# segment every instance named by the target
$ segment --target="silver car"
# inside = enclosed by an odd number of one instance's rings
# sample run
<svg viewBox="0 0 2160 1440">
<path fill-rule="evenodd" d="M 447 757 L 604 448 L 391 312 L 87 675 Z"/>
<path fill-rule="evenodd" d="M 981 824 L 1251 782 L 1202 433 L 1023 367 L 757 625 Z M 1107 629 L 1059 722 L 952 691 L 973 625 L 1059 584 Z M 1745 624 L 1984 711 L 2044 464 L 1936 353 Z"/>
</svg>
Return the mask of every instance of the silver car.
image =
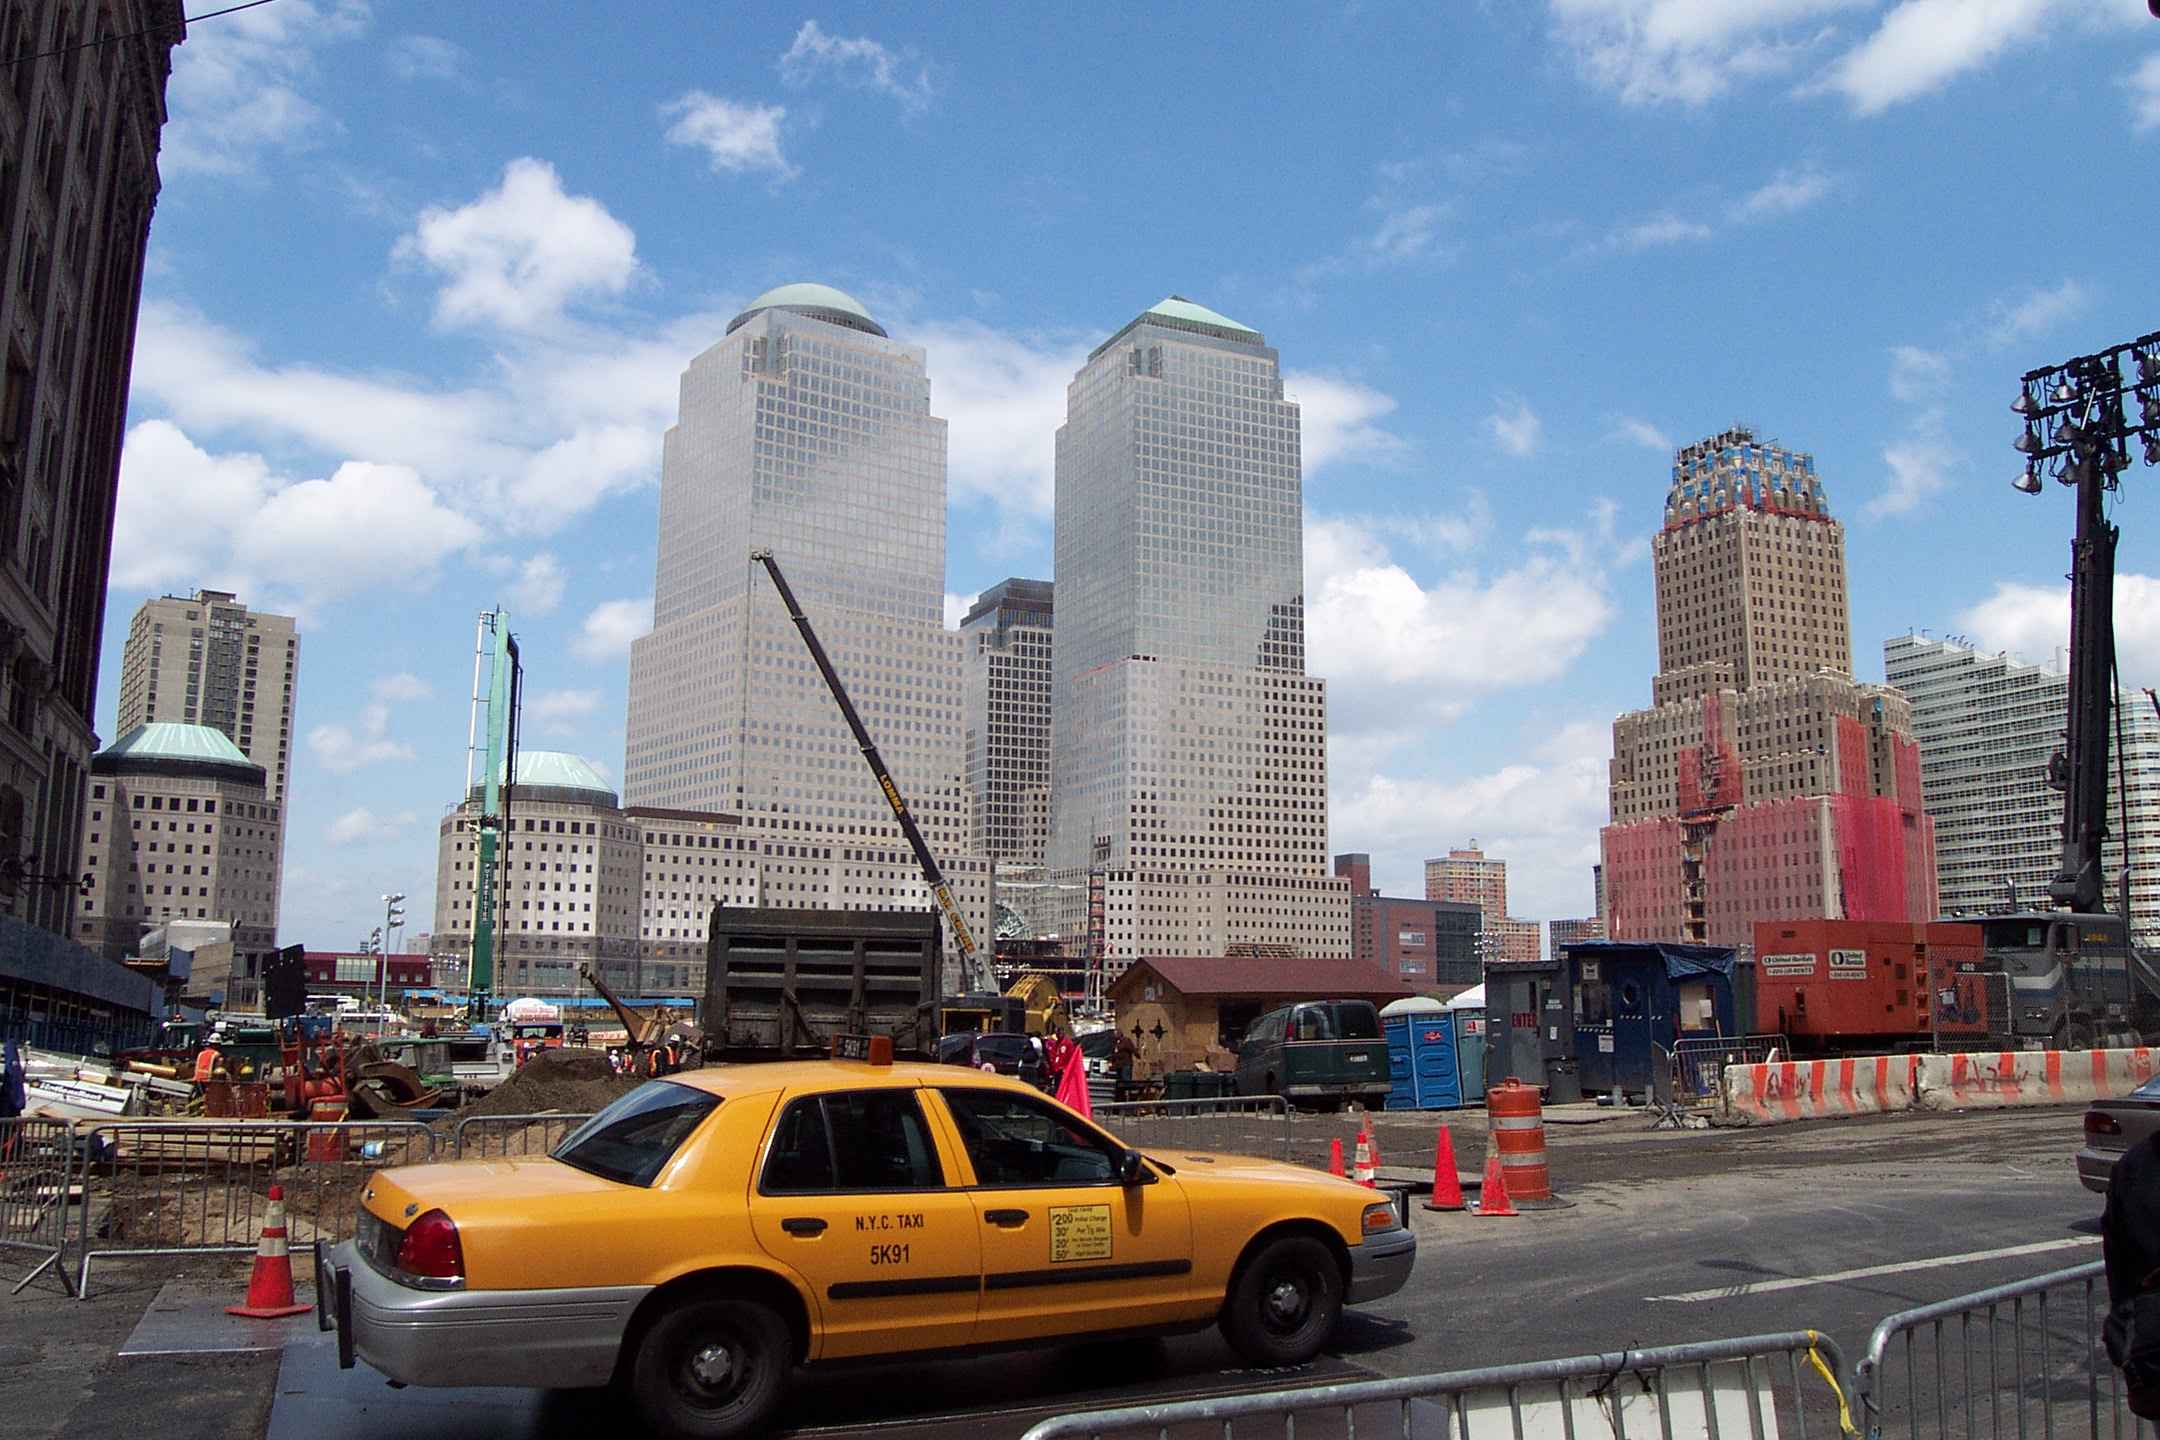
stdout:
<svg viewBox="0 0 2160 1440">
<path fill-rule="evenodd" d="M 2083 1120 L 2084 1145 L 2076 1157 L 2078 1176 L 2085 1188 L 2103 1194 L 2107 1189 L 2114 1164 L 2133 1143 L 2160 1128 L 2160 1076 L 2155 1076 L 2121 1098 L 2098 1100 L 2086 1110 Z"/>
</svg>

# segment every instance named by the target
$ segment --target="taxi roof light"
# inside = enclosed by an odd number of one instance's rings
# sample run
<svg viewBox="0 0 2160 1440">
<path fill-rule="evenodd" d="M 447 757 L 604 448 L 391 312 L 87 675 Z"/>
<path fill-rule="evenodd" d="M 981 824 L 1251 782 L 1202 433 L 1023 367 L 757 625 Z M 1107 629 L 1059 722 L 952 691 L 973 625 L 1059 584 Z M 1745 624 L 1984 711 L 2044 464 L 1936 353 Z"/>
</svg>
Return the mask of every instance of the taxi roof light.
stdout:
<svg viewBox="0 0 2160 1440">
<path fill-rule="evenodd" d="M 845 1034 L 834 1037 L 830 1058 L 837 1061 L 853 1061 L 878 1066 L 890 1066 L 893 1062 L 893 1046 L 891 1037 L 884 1035 L 871 1036 Z"/>
<path fill-rule="evenodd" d="M 436 1207 L 419 1216 L 407 1230 L 400 1243 L 395 1266 L 403 1275 L 444 1285 L 461 1285 L 464 1277 L 461 1240 L 455 1223 L 442 1209 Z"/>
</svg>

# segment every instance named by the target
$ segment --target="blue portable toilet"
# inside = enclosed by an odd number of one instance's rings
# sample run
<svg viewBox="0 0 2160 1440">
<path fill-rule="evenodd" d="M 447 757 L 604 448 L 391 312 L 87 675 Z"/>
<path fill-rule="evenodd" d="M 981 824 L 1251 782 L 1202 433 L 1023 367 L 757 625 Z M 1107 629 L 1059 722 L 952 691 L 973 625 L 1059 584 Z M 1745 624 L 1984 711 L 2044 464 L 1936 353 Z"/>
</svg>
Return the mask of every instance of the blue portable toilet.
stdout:
<svg viewBox="0 0 2160 1440">
<path fill-rule="evenodd" d="M 1392 1002 L 1382 1012 L 1384 1029 L 1389 1042 L 1391 1071 L 1394 1086 L 1386 1108 L 1427 1110 L 1459 1108 L 1463 1103 L 1456 1035 L 1456 1016 L 1439 1002 L 1422 996 Z"/>
<path fill-rule="evenodd" d="M 1485 1092 L 1485 1042 L 1486 1020 L 1483 1002 L 1483 989 L 1481 985 L 1450 1002 L 1448 1006 L 1453 1025 L 1461 1101 L 1465 1105 L 1471 1105 L 1483 1099 Z"/>
</svg>

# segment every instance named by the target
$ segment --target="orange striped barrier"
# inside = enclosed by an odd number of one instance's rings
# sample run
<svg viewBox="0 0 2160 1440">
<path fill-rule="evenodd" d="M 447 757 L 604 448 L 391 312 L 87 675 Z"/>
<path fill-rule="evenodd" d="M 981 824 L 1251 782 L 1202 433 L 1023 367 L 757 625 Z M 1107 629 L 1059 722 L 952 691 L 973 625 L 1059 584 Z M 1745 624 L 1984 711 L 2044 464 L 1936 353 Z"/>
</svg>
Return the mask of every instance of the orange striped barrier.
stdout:
<svg viewBox="0 0 2160 1440">
<path fill-rule="evenodd" d="M 1921 1061 L 1921 1106 L 1933 1110 L 1967 1109 L 2080 1104 L 2124 1095 L 2154 1076 L 2156 1051 L 2146 1046 L 2111 1050 L 1976 1052 L 1926 1056 Z"/>
<path fill-rule="evenodd" d="M 1896 1112 L 1914 1107 L 1919 1056 L 1875 1056 L 1825 1060 L 1726 1066 L 1724 1081 L 1727 1112 L 1763 1125 L 1820 1117 Z"/>
<path fill-rule="evenodd" d="M 1552 1199 L 1539 1090 L 1510 1076 L 1504 1084 L 1487 1091 L 1489 1119 L 1496 1157 L 1504 1171 L 1507 1196 L 1516 1201 L 1540 1201 Z"/>
</svg>

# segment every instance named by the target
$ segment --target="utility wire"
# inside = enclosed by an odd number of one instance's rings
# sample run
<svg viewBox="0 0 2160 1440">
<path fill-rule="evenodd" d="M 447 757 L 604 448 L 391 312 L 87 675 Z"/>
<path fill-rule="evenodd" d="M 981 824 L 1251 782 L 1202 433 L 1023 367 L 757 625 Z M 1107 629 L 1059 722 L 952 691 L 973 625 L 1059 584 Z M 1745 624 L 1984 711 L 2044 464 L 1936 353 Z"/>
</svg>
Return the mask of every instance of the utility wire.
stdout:
<svg viewBox="0 0 2160 1440">
<path fill-rule="evenodd" d="M 13 57 L 1 63 L 12 66 L 67 54 L 116 42 L 129 40 L 159 33 L 173 27 L 166 25 L 155 25 L 138 31 L 117 35 L 105 36 L 48 51 Z M 181 24 L 185 25 L 269 4 L 273 0 L 246 0 L 242 3 L 192 16 L 183 16 Z"/>
</svg>

